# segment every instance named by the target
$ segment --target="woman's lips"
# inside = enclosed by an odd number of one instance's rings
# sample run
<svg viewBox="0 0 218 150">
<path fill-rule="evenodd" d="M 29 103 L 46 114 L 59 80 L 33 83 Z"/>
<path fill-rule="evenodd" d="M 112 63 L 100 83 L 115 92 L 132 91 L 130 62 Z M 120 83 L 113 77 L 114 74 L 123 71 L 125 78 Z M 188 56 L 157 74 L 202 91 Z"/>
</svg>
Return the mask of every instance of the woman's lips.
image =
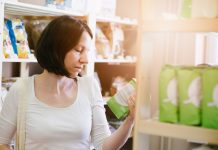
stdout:
<svg viewBox="0 0 218 150">
<path fill-rule="evenodd" d="M 82 71 L 83 67 L 75 67 L 76 70 L 80 72 Z"/>
</svg>

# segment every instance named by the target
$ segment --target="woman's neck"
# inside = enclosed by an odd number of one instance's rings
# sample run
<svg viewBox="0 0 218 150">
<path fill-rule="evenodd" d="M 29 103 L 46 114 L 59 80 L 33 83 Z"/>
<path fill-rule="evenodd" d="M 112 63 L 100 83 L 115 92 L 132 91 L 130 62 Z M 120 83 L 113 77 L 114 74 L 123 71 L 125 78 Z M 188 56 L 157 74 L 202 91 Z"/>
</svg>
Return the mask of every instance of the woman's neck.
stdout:
<svg viewBox="0 0 218 150">
<path fill-rule="evenodd" d="M 56 74 L 48 72 L 47 70 L 44 70 L 42 74 L 38 75 L 38 80 L 41 84 L 42 85 L 46 86 L 46 89 L 50 91 L 50 92 L 61 93 L 63 91 L 70 89 L 77 84 L 75 79 L 72 79 L 65 76 L 56 75 Z"/>
</svg>

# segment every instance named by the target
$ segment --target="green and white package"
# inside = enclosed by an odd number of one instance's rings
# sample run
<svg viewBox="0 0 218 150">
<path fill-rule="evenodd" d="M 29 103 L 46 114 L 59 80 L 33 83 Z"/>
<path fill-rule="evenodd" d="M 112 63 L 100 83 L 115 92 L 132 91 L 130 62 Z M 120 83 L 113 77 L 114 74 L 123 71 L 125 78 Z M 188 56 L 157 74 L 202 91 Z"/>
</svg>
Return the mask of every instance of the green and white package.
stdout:
<svg viewBox="0 0 218 150">
<path fill-rule="evenodd" d="M 186 18 L 190 18 L 191 16 L 191 10 L 192 4 L 192 0 L 182 0 L 181 8 L 180 12 L 181 10 L 181 17 Z"/>
<path fill-rule="evenodd" d="M 107 104 L 108 106 L 118 119 L 122 119 L 123 118 L 127 115 L 129 111 L 128 104 L 129 97 L 134 93 L 136 87 L 136 83 L 135 79 L 130 80 L 121 90 L 120 90 L 113 96 L 107 101 Z"/>
<path fill-rule="evenodd" d="M 212 128 L 218 129 L 218 68 L 209 68 L 204 71 L 202 79 L 203 89 L 203 101 L 202 118 L 202 125 L 203 127 Z"/>
<path fill-rule="evenodd" d="M 172 66 L 166 65 L 161 71 L 160 75 L 159 84 L 159 102 L 160 112 L 159 117 L 160 121 L 165 122 L 170 122 L 174 123 L 178 121 L 178 117 L 177 94 L 177 85 L 176 72 L 176 68 Z"/>
<path fill-rule="evenodd" d="M 179 122 L 183 124 L 192 125 L 200 125 L 201 121 L 201 109 L 202 89 L 202 85 L 201 70 L 200 68 L 188 67 L 181 67 L 177 72 L 178 85 L 178 89 L 179 109 Z"/>
</svg>

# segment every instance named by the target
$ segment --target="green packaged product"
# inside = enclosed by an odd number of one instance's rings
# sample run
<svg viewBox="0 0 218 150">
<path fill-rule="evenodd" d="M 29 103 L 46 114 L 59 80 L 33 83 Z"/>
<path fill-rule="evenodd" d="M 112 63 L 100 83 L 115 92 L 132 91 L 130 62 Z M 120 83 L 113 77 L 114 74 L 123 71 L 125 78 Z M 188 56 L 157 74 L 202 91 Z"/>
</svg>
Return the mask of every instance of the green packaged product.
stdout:
<svg viewBox="0 0 218 150">
<path fill-rule="evenodd" d="M 122 118 L 126 117 L 129 111 L 128 104 L 129 97 L 134 93 L 136 86 L 136 81 L 137 80 L 133 79 L 131 80 L 120 90 L 113 96 L 107 101 L 107 104 L 108 106 L 118 119 L 122 119 Z"/>
<path fill-rule="evenodd" d="M 218 91 L 218 68 L 209 68 L 204 71 L 202 79 L 203 89 L 203 100 L 202 119 L 202 125 L 203 127 L 212 128 L 218 129 Z"/>
<path fill-rule="evenodd" d="M 190 18 L 192 14 L 191 14 L 192 0 L 182 0 L 181 15 L 181 17 L 188 18 Z"/>
<path fill-rule="evenodd" d="M 177 71 L 178 89 L 179 109 L 179 122 L 183 124 L 192 125 L 199 125 L 201 122 L 201 108 L 202 90 L 201 92 L 202 85 L 201 70 L 200 68 L 188 67 L 182 67 Z"/>
<path fill-rule="evenodd" d="M 159 82 L 159 102 L 160 112 L 159 117 L 160 121 L 166 122 L 170 122 L 174 123 L 178 121 L 178 115 L 177 96 L 177 85 L 176 72 L 176 68 L 172 66 L 167 65 L 165 66 L 164 66 L 162 70 L 161 70 Z"/>
</svg>

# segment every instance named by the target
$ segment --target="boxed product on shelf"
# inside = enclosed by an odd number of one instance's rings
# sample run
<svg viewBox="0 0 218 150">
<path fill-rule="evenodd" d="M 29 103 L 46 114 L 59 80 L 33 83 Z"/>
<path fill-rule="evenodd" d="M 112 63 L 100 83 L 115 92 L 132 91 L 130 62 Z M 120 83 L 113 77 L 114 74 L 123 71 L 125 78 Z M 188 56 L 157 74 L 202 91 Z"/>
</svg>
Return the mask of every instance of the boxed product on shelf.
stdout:
<svg viewBox="0 0 218 150">
<path fill-rule="evenodd" d="M 211 128 L 215 128 L 218 129 L 218 117 L 217 119 L 218 113 L 218 68 L 212 67 L 206 69 L 205 70 L 202 77 L 203 92 L 203 96 L 202 115 L 202 123 L 203 127 Z"/>
<path fill-rule="evenodd" d="M 200 125 L 201 121 L 201 108 L 202 92 L 201 87 L 202 89 L 202 81 L 201 72 L 203 68 L 189 67 L 180 67 L 177 72 L 178 88 L 179 108 L 179 122 L 183 124 L 192 125 Z"/>
<path fill-rule="evenodd" d="M 160 121 L 166 122 L 170 122 L 174 123 L 178 122 L 178 98 L 177 83 L 176 72 L 176 68 L 168 65 L 163 67 L 160 74 L 159 85 L 159 106 L 160 112 L 159 117 Z"/>
</svg>

